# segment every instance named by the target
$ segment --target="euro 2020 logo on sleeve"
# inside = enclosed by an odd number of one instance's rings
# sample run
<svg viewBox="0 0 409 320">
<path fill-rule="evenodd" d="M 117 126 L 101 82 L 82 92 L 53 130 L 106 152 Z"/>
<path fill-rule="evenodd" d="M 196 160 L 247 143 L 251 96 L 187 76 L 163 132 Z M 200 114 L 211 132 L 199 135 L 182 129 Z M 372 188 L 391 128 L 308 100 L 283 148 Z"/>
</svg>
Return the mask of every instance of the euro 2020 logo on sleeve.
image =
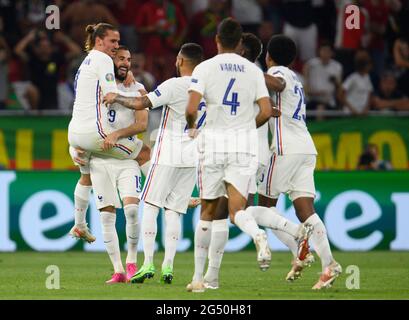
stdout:
<svg viewBox="0 0 409 320">
<path fill-rule="evenodd" d="M 105 79 L 109 82 L 113 82 L 114 80 L 114 75 L 111 73 L 107 73 L 105 77 Z"/>
</svg>

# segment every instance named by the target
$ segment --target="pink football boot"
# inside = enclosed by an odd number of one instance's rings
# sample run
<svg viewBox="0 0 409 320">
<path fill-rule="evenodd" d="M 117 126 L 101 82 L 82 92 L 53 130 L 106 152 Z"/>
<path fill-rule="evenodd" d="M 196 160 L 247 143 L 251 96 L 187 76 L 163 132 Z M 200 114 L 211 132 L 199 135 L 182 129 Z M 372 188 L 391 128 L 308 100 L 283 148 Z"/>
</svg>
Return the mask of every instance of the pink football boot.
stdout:
<svg viewBox="0 0 409 320">
<path fill-rule="evenodd" d="M 127 282 L 126 276 L 125 273 L 114 273 L 112 276 L 112 278 L 110 280 L 106 281 L 106 285 L 107 284 L 123 283 Z"/>
<path fill-rule="evenodd" d="M 136 263 L 127 263 L 126 266 L 126 280 L 129 282 L 132 277 L 137 273 L 138 269 Z"/>
</svg>

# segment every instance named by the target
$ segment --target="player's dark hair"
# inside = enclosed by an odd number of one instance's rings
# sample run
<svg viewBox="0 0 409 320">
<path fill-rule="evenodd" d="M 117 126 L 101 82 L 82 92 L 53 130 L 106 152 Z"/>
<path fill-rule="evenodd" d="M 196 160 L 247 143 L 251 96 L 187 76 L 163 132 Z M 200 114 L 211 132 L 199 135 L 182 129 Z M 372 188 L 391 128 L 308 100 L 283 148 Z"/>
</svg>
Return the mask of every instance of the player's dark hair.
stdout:
<svg viewBox="0 0 409 320">
<path fill-rule="evenodd" d="M 95 44 L 96 37 L 98 37 L 102 39 L 105 37 L 108 30 L 117 31 L 118 31 L 118 29 L 112 25 L 107 23 L 97 23 L 99 24 L 91 25 L 87 25 L 86 29 L 85 29 L 87 36 L 86 35 L 85 48 L 86 52 L 90 51 L 94 48 Z"/>
<path fill-rule="evenodd" d="M 130 50 L 127 46 L 121 45 L 118 47 L 118 52 L 120 50 L 129 51 L 130 53 Z"/>
<path fill-rule="evenodd" d="M 201 46 L 195 43 L 185 43 L 187 44 L 183 44 L 180 50 L 181 55 L 191 60 L 193 65 L 195 66 L 202 62 L 204 57 L 203 50 Z"/>
<path fill-rule="evenodd" d="M 274 35 L 270 40 L 267 47 L 267 50 L 271 58 L 277 65 L 286 66 L 290 65 L 294 60 L 296 56 L 297 51 L 296 46 L 294 41 L 288 37 L 283 35 Z"/>
<path fill-rule="evenodd" d="M 245 58 L 252 62 L 255 62 L 260 55 L 262 51 L 262 45 L 261 41 L 258 37 L 251 33 L 243 33 L 242 36 L 242 46 L 244 51 L 243 56 Z"/>
<path fill-rule="evenodd" d="M 240 24 L 235 20 L 231 18 L 224 18 L 218 26 L 217 34 L 221 44 L 223 48 L 230 49 L 235 49 L 239 43 L 241 39 L 242 35 L 242 28 Z"/>
</svg>

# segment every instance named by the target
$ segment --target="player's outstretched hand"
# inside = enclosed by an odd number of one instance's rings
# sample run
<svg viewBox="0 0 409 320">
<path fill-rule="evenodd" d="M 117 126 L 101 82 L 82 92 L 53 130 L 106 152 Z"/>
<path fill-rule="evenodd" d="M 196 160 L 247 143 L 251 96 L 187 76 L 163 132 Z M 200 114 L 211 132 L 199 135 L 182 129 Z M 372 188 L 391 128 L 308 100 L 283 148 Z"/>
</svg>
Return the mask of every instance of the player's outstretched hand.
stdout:
<svg viewBox="0 0 409 320">
<path fill-rule="evenodd" d="M 119 138 L 116 132 L 111 132 L 113 133 L 108 134 L 106 138 L 105 138 L 103 143 L 102 148 L 104 151 L 108 150 L 114 147 L 117 142 Z"/>
<path fill-rule="evenodd" d="M 109 93 L 105 95 L 103 101 L 105 104 L 107 106 L 113 103 L 115 99 L 118 95 L 117 93 Z"/>
<path fill-rule="evenodd" d="M 277 108 L 276 107 L 272 107 L 272 117 L 280 117 L 281 115 L 281 111 Z"/>
</svg>

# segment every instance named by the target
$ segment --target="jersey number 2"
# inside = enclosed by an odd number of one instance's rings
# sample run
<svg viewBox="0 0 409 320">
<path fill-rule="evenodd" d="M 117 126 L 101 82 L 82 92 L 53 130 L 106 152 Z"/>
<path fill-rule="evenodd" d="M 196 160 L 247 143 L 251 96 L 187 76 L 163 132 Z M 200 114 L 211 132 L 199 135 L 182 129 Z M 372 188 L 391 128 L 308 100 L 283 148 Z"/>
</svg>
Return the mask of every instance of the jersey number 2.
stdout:
<svg viewBox="0 0 409 320">
<path fill-rule="evenodd" d="M 299 114 L 301 110 L 302 106 L 305 106 L 305 100 L 304 93 L 303 89 L 298 87 L 299 86 L 295 86 L 294 91 L 294 93 L 299 95 L 300 97 L 295 113 L 294 113 L 292 118 L 298 120 L 299 120 L 303 119 L 304 121 L 306 120 L 306 116 L 304 115 L 299 115 Z"/>
<path fill-rule="evenodd" d="M 238 93 L 236 92 L 232 92 L 232 96 L 231 100 L 228 100 L 228 97 L 233 86 L 236 80 L 235 78 L 232 78 L 229 83 L 223 98 L 223 105 L 230 106 L 231 108 L 231 115 L 236 115 L 237 111 L 237 107 L 241 106 L 240 105 L 240 102 L 238 102 Z"/>
</svg>

